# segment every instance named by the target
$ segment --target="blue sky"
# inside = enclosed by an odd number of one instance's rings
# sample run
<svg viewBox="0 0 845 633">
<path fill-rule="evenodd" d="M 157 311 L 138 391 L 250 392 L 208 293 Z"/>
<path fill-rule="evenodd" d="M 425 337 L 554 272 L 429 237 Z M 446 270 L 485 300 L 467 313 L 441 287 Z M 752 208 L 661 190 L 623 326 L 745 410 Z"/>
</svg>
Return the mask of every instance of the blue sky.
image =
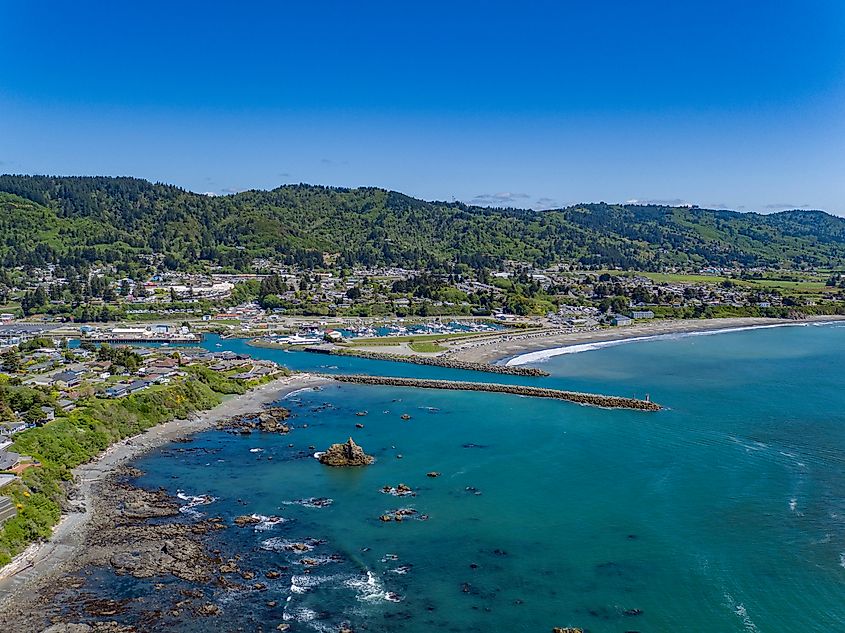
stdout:
<svg viewBox="0 0 845 633">
<path fill-rule="evenodd" d="M 425 198 L 541 208 L 586 201 L 667 201 L 765 212 L 785 208 L 819 208 L 845 215 L 845 3 L 840 0 L 663 2 L 659 1 L 499 2 L 247 2 L 27 2 L 0 0 L 0 172 L 23 173 L 131 175 L 175 184 L 199 192 L 221 193 L 300 182 L 348 186 L 377 185 Z"/>
</svg>

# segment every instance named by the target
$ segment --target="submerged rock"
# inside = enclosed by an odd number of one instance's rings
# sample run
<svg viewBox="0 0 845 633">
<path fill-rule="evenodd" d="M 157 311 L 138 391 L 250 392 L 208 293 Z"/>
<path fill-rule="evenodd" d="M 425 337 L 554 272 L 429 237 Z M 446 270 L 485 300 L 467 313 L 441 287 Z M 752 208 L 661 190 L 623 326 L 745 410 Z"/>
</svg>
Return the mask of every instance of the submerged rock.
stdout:
<svg viewBox="0 0 845 633">
<path fill-rule="evenodd" d="M 335 467 L 358 466 L 368 465 L 374 463 L 374 458 L 366 454 L 362 448 L 356 444 L 351 436 L 345 444 L 340 443 L 331 445 L 328 450 L 319 456 L 319 461 L 323 464 Z"/>
</svg>

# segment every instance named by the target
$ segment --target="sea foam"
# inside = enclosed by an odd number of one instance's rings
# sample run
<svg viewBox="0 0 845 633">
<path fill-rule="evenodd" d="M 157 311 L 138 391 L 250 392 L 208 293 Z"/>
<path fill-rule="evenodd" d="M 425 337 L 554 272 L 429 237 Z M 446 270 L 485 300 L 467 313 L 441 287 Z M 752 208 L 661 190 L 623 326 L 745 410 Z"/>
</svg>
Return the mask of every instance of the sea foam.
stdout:
<svg viewBox="0 0 845 633">
<path fill-rule="evenodd" d="M 521 354 L 505 362 L 505 366 L 515 366 L 546 361 L 550 358 L 562 355 L 591 351 L 624 344 L 658 340 L 669 340 L 699 336 L 704 336 L 751 330 L 776 328 L 781 327 L 792 327 L 798 325 L 807 325 L 799 323 L 781 323 L 779 324 L 745 326 L 705 331 L 670 333 L 641 336 L 622 339 L 570 345 Z"/>
</svg>

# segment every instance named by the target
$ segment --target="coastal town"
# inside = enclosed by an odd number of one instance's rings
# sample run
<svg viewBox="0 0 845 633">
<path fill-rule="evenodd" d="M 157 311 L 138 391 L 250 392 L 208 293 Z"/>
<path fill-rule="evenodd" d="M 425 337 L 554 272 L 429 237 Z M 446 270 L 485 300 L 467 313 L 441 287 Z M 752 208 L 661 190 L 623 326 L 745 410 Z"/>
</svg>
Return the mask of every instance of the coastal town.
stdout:
<svg viewBox="0 0 845 633">
<path fill-rule="evenodd" d="M 426 363 L 455 368 L 533 375 L 539 370 L 489 364 L 501 357 L 556 345 L 657 333 L 713 329 L 715 322 L 735 326 L 758 321 L 775 322 L 831 316 L 845 310 L 845 291 L 836 275 L 749 270 L 708 269 L 692 274 L 653 274 L 622 271 L 580 271 L 561 266 L 541 270 L 513 261 L 500 270 L 476 276 L 468 271 L 444 275 L 395 268 L 313 271 L 280 269 L 267 262 L 255 262 L 264 271 L 249 275 L 156 273 L 141 281 L 116 277 L 114 269 L 90 269 L 83 278 L 55 268 L 12 271 L 2 292 L 6 302 L 0 317 L 0 374 L 3 398 L 0 419 L 0 491 L 15 489 L 19 494 L 0 494 L 0 522 L 9 521 L 22 509 L 20 477 L 28 469 L 41 467 L 37 459 L 16 450 L 15 437 L 26 430 L 59 423 L 77 410 L 139 394 L 153 394 L 172 385 L 201 381 L 225 393 L 263 383 L 287 371 L 276 363 L 229 351 L 208 351 L 201 344 L 207 334 L 247 339 L 253 346 Z M 438 384 L 438 388 L 474 388 L 463 386 Z"/>
</svg>

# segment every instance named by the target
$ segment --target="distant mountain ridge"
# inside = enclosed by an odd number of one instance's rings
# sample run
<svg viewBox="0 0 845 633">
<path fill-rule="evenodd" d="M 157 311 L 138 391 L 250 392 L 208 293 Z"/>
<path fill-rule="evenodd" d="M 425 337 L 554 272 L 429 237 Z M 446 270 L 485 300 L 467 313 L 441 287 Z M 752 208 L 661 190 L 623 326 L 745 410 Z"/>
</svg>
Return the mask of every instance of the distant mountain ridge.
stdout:
<svg viewBox="0 0 845 633">
<path fill-rule="evenodd" d="M 435 269 L 454 263 L 494 267 L 507 258 L 544 266 L 558 261 L 649 270 L 722 266 L 842 267 L 845 263 L 845 219 L 819 211 L 785 211 L 766 215 L 685 207 L 592 203 L 545 211 L 477 207 L 458 203 L 422 201 L 401 193 L 370 187 L 351 189 L 300 184 L 214 197 L 132 177 L 64 177 L 4 175 L 0 178 L 0 264 L 7 266 L 105 262 L 129 264 L 144 255 L 163 254 L 166 265 L 177 270 L 207 264 L 248 271 L 253 258 L 266 258 L 313 267 L 323 266 L 323 253 L 338 254 L 341 263 L 352 265 L 391 265 Z"/>
</svg>

